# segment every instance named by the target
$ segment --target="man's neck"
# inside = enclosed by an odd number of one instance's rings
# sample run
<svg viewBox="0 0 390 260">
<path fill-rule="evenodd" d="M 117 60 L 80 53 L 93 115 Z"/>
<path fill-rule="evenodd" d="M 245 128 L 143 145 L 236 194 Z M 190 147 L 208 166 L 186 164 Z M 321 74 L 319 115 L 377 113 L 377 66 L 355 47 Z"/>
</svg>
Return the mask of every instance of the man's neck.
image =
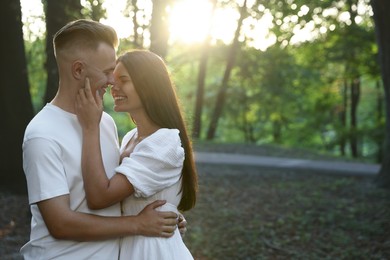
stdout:
<svg viewBox="0 0 390 260">
<path fill-rule="evenodd" d="M 76 114 L 75 110 L 75 106 L 74 101 L 63 97 L 57 93 L 57 94 L 51 102 L 50 102 L 51 104 L 56 106 L 67 112 L 74 114 Z"/>
</svg>

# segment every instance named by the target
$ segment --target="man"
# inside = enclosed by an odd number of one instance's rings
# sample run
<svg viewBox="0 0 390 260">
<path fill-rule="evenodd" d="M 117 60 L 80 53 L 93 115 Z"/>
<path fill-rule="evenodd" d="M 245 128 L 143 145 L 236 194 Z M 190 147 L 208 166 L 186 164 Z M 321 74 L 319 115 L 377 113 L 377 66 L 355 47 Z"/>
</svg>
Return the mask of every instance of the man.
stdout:
<svg viewBox="0 0 390 260">
<path fill-rule="evenodd" d="M 118 42 L 117 35 L 111 27 L 92 21 L 78 20 L 66 25 L 55 34 L 53 42 L 59 73 L 59 87 L 55 98 L 40 111 L 27 126 L 23 144 L 23 165 L 27 181 L 29 200 L 32 216 L 30 241 L 22 247 L 21 252 L 25 259 L 117 259 L 119 251 L 119 237 L 133 235 L 170 237 L 176 227 L 177 215 L 172 212 L 161 212 L 154 210 L 166 202 L 157 201 L 149 205 L 138 216 L 121 216 L 120 204 L 116 204 L 101 210 L 90 210 L 86 202 L 81 170 L 82 130 L 75 114 L 75 102 L 78 90 L 84 87 L 85 79 L 90 78 L 92 91 L 103 96 L 108 85 L 113 84 L 113 73 L 116 63 L 115 48 Z M 115 168 L 119 162 L 119 156 L 117 130 L 114 121 L 108 114 L 104 113 L 100 123 L 100 134 L 104 166 L 109 179 L 115 172 Z"/>
</svg>

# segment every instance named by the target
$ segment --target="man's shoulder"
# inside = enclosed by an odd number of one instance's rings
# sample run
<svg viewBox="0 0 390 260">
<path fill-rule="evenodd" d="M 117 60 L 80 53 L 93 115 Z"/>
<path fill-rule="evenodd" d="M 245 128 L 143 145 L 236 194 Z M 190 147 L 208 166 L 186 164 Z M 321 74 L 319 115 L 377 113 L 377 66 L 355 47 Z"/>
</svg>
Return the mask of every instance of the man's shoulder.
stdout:
<svg viewBox="0 0 390 260">
<path fill-rule="evenodd" d="M 44 126 L 49 124 L 47 119 L 46 121 L 45 118 L 47 113 L 44 107 L 43 109 L 36 114 L 29 123 L 26 128 L 25 135 L 36 133 L 42 130 L 46 128 Z"/>
<path fill-rule="evenodd" d="M 48 138 L 54 134 L 61 130 L 63 134 L 65 131 L 66 133 L 69 123 L 66 123 L 65 118 L 59 114 L 54 110 L 47 106 L 45 106 L 42 110 L 37 113 L 27 126 L 25 131 L 24 138 L 25 140 L 37 137 Z"/>
</svg>

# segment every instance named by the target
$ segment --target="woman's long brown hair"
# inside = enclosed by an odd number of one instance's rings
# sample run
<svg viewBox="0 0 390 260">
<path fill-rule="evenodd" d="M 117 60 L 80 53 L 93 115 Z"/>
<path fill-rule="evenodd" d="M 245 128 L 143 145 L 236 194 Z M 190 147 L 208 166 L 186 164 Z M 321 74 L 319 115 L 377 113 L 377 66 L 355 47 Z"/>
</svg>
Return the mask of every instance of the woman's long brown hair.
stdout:
<svg viewBox="0 0 390 260">
<path fill-rule="evenodd" d="M 181 176 L 182 180 L 182 197 L 178 207 L 179 210 L 185 211 L 193 208 L 196 202 L 196 195 L 198 186 L 196 169 L 194 159 L 191 141 L 189 137 L 173 84 L 171 80 L 166 66 L 163 60 L 157 55 L 149 51 L 143 50 L 133 50 L 119 57 L 117 62 L 121 62 L 126 68 L 132 80 L 134 86 L 147 114 L 153 122 L 163 128 L 176 129 L 180 130 L 180 136 L 185 155 L 184 163 Z"/>
</svg>

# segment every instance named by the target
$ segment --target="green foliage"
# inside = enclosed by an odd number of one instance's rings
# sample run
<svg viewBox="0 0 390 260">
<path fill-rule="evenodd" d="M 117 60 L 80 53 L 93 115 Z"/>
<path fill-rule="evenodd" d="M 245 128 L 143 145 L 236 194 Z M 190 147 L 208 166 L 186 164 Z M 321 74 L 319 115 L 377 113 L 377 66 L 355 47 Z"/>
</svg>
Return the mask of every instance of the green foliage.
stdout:
<svg viewBox="0 0 390 260">
<path fill-rule="evenodd" d="M 102 7 L 104 0 L 85 0 L 84 2 L 83 0 L 84 6 L 84 7 L 81 11 L 82 14 L 84 18 L 92 19 L 93 20 L 98 21 L 102 18 L 106 18 L 106 10 Z"/>
<path fill-rule="evenodd" d="M 40 110 L 44 104 L 42 104 L 43 97 L 45 92 L 46 84 L 46 79 L 47 75 L 44 68 L 44 64 L 46 59 L 45 46 L 45 40 L 42 38 L 37 38 L 33 41 L 25 41 L 25 45 L 26 55 L 28 70 L 28 75 L 30 88 L 30 92 L 34 109 L 36 112 Z"/>
<path fill-rule="evenodd" d="M 307 148 L 339 154 L 340 142 L 348 139 L 352 132 L 349 128 L 350 110 L 346 110 L 346 126 L 340 122 L 340 113 L 343 109 L 343 91 L 347 83 L 357 78 L 361 80 L 361 96 L 358 109 L 358 129 L 354 130 L 359 136 L 359 146 L 364 160 L 378 160 L 383 138 L 384 119 L 383 86 L 377 87 L 380 77 L 371 13 L 366 0 L 350 1 L 311 1 L 293 0 L 253 1 L 248 9 L 249 17 L 244 23 L 253 25 L 266 14 L 274 17 L 270 30 L 276 37 L 276 42 L 265 51 L 261 51 L 250 46 L 251 38 L 247 35 L 240 38 L 240 46 L 228 85 L 225 103 L 214 142 L 265 144 L 277 144 L 283 146 Z M 196 97 L 199 63 L 203 45 L 176 43 L 170 46 L 166 60 L 179 96 L 188 125 L 191 130 Z M 205 137 L 216 99 L 217 92 L 222 80 L 229 46 L 221 41 L 215 41 L 212 45 L 209 53 L 203 101 L 201 139 Z M 46 74 L 44 70 L 44 39 L 39 38 L 35 41 L 26 40 L 26 46 L 32 98 L 36 111 L 40 108 L 46 80 Z M 128 115 L 112 112 L 112 102 L 107 96 L 106 109 L 116 120 L 120 137 L 134 126 Z M 103 17 L 102 1 L 84 1 L 84 16 L 89 17 L 95 16 Z M 304 42 L 295 41 L 294 30 L 302 29 L 313 24 L 312 31 L 313 37 Z M 118 55 L 136 46 L 131 37 L 121 40 Z M 235 1 L 219 1 L 216 8 L 237 7 Z M 367 12 L 356 11 L 357 6 L 361 7 L 367 5 Z M 346 18 L 340 19 L 342 13 Z M 130 8 L 127 13 L 132 14 Z M 351 17 L 358 17 L 354 21 Z"/>
</svg>

